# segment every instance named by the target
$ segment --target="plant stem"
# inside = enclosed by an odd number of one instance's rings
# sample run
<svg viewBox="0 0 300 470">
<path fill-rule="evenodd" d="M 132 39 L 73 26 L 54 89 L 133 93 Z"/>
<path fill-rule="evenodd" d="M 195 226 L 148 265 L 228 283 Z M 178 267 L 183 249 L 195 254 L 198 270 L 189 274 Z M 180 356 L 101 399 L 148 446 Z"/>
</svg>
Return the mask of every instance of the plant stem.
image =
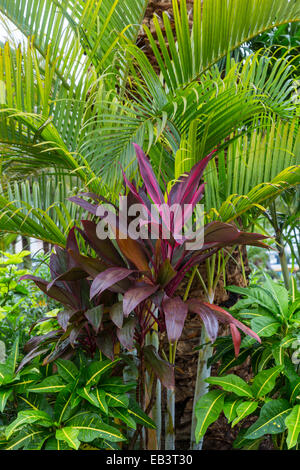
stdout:
<svg viewBox="0 0 300 470">
<path fill-rule="evenodd" d="M 149 397 L 151 397 L 153 391 L 152 388 L 155 387 L 155 399 L 150 416 L 154 421 L 156 425 L 156 444 L 151 446 L 155 449 L 148 448 L 148 450 L 160 450 L 161 442 L 162 415 L 161 408 L 161 383 L 159 379 L 156 380 L 156 382 L 152 380 L 148 373 L 146 373 L 146 385 Z M 158 353 L 159 345 L 159 340 L 157 324 L 155 324 L 150 332 L 146 336 L 146 345 L 153 345 L 155 349 Z M 150 440 L 151 430 L 148 430 L 148 443 Z M 153 313 L 156 318 L 158 314 L 157 308 Z M 152 439 L 152 443 L 155 441 Z"/>
<path fill-rule="evenodd" d="M 165 421 L 165 450 L 175 450 L 175 389 L 173 390 L 167 390 L 167 407 Z M 190 277 L 184 294 L 183 301 L 187 300 L 191 287 L 193 281 L 199 266 L 195 266 Z M 176 360 L 177 341 L 173 344 L 169 342 L 169 362 L 174 365 Z"/>
<path fill-rule="evenodd" d="M 209 386 L 204 380 L 210 376 L 211 372 L 211 368 L 207 364 L 208 360 L 212 355 L 213 349 L 210 340 L 207 335 L 204 325 L 202 325 L 201 336 L 200 341 L 200 345 L 206 344 L 199 352 L 197 368 L 197 372 L 196 381 L 193 404 L 192 422 L 191 429 L 191 442 L 190 446 L 191 450 L 201 450 L 203 441 L 202 439 L 197 445 L 195 437 L 196 424 L 195 408 L 198 401 L 207 391 Z"/>
<path fill-rule="evenodd" d="M 165 450 L 175 450 L 175 389 L 167 389 L 167 407 L 165 421 Z"/>
</svg>

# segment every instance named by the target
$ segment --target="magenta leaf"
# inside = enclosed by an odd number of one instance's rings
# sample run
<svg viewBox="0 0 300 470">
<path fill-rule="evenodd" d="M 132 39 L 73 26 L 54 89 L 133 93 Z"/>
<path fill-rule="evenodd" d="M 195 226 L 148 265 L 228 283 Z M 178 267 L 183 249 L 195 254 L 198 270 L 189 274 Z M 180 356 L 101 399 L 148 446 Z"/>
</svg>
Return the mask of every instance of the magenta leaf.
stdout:
<svg viewBox="0 0 300 470">
<path fill-rule="evenodd" d="M 88 212 L 89 212 L 94 215 L 96 215 L 98 205 L 94 204 L 92 204 L 77 196 L 73 196 L 69 198 L 70 201 L 81 207 Z"/>
<path fill-rule="evenodd" d="M 100 294 L 105 290 L 109 288 L 120 281 L 126 278 L 131 274 L 135 272 L 134 270 L 130 270 L 126 268 L 111 267 L 97 275 L 94 280 L 91 286 L 90 295 L 91 299 Z"/>
<path fill-rule="evenodd" d="M 181 336 L 188 310 L 187 306 L 179 296 L 174 298 L 167 298 L 163 301 L 162 305 L 164 313 L 168 339 L 171 343 L 175 343 Z"/>
<path fill-rule="evenodd" d="M 148 159 L 139 145 L 133 144 L 134 145 L 138 162 L 141 176 L 146 187 L 148 193 L 150 197 L 155 204 L 164 204 L 164 199 L 163 195 L 156 178 L 151 165 Z"/>
</svg>

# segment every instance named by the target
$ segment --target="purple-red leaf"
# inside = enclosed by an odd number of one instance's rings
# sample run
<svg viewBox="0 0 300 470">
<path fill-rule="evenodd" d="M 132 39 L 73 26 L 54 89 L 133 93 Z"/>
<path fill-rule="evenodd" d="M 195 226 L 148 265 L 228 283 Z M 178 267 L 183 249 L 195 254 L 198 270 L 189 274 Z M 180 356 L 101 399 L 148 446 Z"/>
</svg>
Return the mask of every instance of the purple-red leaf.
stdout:
<svg viewBox="0 0 300 470">
<path fill-rule="evenodd" d="M 190 311 L 199 315 L 205 327 L 207 333 L 212 343 L 214 343 L 217 337 L 218 333 L 218 321 L 214 312 L 210 309 L 199 299 L 191 299 L 187 301 L 188 306 Z"/>
<path fill-rule="evenodd" d="M 123 302 L 121 301 L 112 305 L 110 309 L 110 317 L 112 321 L 118 328 L 122 328 L 123 322 Z"/>
<path fill-rule="evenodd" d="M 122 258 L 114 246 L 111 240 L 107 238 L 108 239 L 103 240 L 98 238 L 97 233 L 97 226 L 94 222 L 87 220 L 82 220 L 81 222 L 85 230 L 77 229 L 82 235 L 85 239 L 96 252 L 100 257 L 100 258 L 106 262 L 110 265 L 119 266 L 126 266 Z"/>
<path fill-rule="evenodd" d="M 234 346 L 235 354 L 236 358 L 239 354 L 241 341 L 241 336 L 235 324 L 234 323 L 230 323 L 230 328 L 233 342 Z"/>
<path fill-rule="evenodd" d="M 175 382 L 174 375 L 174 366 L 161 358 L 155 349 L 153 345 L 148 345 L 143 348 L 144 353 L 145 363 L 147 368 L 150 373 L 153 371 L 157 376 L 165 387 L 169 389 L 174 389 Z"/>
<path fill-rule="evenodd" d="M 167 332 L 169 342 L 174 343 L 180 338 L 188 311 L 188 307 L 179 296 L 174 298 L 167 298 L 163 301 L 162 305 L 164 313 Z"/>
<path fill-rule="evenodd" d="M 103 314 L 103 310 L 104 306 L 103 305 L 99 305 L 85 312 L 85 316 L 89 322 L 93 327 L 96 333 L 98 332 L 102 321 Z"/>
<path fill-rule="evenodd" d="M 92 204 L 77 196 L 73 196 L 69 198 L 70 201 L 81 207 L 87 211 L 94 215 L 96 215 L 98 205 Z"/>
<path fill-rule="evenodd" d="M 79 267 L 74 267 L 59 276 L 58 276 L 50 282 L 47 286 L 47 291 L 49 291 L 54 284 L 59 281 L 75 281 L 80 280 L 86 278 L 89 274 L 81 268 Z"/>
<path fill-rule="evenodd" d="M 124 316 L 126 317 L 142 302 L 148 298 L 157 291 L 159 286 L 145 286 L 141 287 L 137 287 L 129 290 L 125 293 L 123 300 L 123 308 Z"/>
<path fill-rule="evenodd" d="M 48 291 L 47 288 L 48 282 L 40 278 L 30 275 L 25 275 L 20 278 L 20 280 L 26 279 L 33 280 L 35 283 L 39 288 L 41 290 L 50 297 L 62 303 L 62 304 L 74 307 L 74 303 L 73 300 L 67 292 L 63 290 L 56 286 L 52 286 Z"/>
<path fill-rule="evenodd" d="M 226 323 L 233 324 L 241 330 L 246 334 L 252 337 L 258 341 L 261 344 L 261 340 L 257 334 L 248 327 L 241 322 L 236 319 L 229 313 L 220 307 L 216 305 L 207 303 L 208 302 L 204 302 L 204 303 L 208 308 L 212 309 L 217 317 L 221 322 Z"/>
<path fill-rule="evenodd" d="M 134 334 L 136 323 L 136 318 L 130 318 L 125 321 L 125 322 L 121 329 L 117 329 L 116 333 L 119 340 L 122 345 L 123 346 L 128 350 L 132 350 L 134 346 Z"/>
<path fill-rule="evenodd" d="M 139 145 L 133 144 L 134 145 L 138 162 L 141 176 L 142 178 L 148 193 L 150 197 L 155 204 L 164 204 L 164 199 L 163 195 L 156 178 L 153 171 L 152 167 L 148 159 Z"/>
<path fill-rule="evenodd" d="M 131 274 L 135 272 L 134 270 L 130 270 L 126 268 L 111 267 L 97 275 L 94 280 L 91 286 L 90 295 L 91 300 L 96 295 L 101 294 L 104 290 L 108 289 L 120 281 L 126 278 Z"/>
</svg>

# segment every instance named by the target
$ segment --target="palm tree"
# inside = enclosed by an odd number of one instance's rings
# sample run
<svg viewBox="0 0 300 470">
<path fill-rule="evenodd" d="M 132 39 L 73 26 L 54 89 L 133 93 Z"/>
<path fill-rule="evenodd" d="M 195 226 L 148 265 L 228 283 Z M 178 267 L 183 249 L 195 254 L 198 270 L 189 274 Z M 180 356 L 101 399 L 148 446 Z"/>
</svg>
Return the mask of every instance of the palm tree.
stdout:
<svg viewBox="0 0 300 470">
<path fill-rule="evenodd" d="M 151 31 L 146 25 L 143 41 L 148 45 L 144 52 L 138 37 L 148 2 L 143 0 L 0 0 L 0 11 L 4 20 L 11 21 L 24 36 L 23 44 L 5 43 L 0 51 L 0 146 L 1 156 L 0 231 L 38 238 L 52 244 L 64 245 L 68 226 L 81 217 L 66 201 L 67 193 L 79 187 L 117 198 L 121 183 L 119 162 L 129 177 L 136 176 L 137 168 L 132 143 L 137 142 L 148 153 L 155 167 L 171 183 L 214 148 L 218 149 L 217 156 L 206 169 L 205 178 L 208 182 L 205 200 L 207 216 L 248 226 L 254 219 L 280 192 L 299 183 L 299 130 L 293 86 L 297 61 L 286 53 L 279 58 L 264 50 L 251 53 L 242 60 L 234 52 L 260 34 L 277 27 L 300 21 L 300 3 L 293 0 L 263 0 L 245 0 L 193 0 L 193 16 L 188 10 L 186 0 L 173 0 L 171 18 L 164 12 L 160 20 L 154 15 Z M 211 302 L 220 274 L 221 260 L 212 259 L 208 266 L 210 285 L 203 279 Z M 50 184 L 45 184 L 45 173 L 53 185 L 59 179 L 62 190 L 54 194 Z"/>
</svg>

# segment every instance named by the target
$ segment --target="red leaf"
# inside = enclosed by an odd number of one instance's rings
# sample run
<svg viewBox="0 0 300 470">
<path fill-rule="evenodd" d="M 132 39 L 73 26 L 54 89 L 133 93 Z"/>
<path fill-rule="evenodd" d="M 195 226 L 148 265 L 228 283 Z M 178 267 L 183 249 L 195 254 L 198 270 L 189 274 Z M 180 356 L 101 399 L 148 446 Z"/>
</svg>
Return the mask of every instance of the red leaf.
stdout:
<svg viewBox="0 0 300 470">
<path fill-rule="evenodd" d="M 233 342 L 234 346 L 235 354 L 236 358 L 239 354 L 241 341 L 241 336 L 235 324 L 234 323 L 230 323 L 230 328 Z"/>
<path fill-rule="evenodd" d="M 236 319 L 230 314 L 226 311 L 220 307 L 213 304 L 211 304 L 204 302 L 204 304 L 215 311 L 217 316 L 221 322 L 227 323 L 231 324 L 232 323 L 240 329 L 246 334 L 254 338 L 259 342 L 261 343 L 261 340 L 257 334 L 245 325 Z"/>
</svg>

